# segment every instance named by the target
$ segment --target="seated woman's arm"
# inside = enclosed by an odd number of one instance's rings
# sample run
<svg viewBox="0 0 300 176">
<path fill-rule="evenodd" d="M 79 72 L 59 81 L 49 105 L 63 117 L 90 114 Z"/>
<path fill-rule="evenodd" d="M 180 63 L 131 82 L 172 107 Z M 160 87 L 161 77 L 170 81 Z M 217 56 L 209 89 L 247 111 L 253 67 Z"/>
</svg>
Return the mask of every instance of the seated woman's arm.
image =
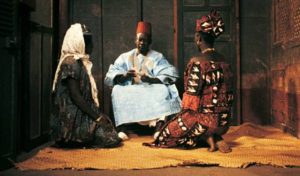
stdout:
<svg viewBox="0 0 300 176">
<path fill-rule="evenodd" d="M 94 111 L 90 108 L 84 99 L 81 93 L 80 94 L 79 81 L 73 78 L 69 77 L 66 80 L 68 89 L 69 89 L 70 94 L 71 98 L 75 105 L 76 105 L 92 119 L 95 120 L 100 116 Z"/>
</svg>

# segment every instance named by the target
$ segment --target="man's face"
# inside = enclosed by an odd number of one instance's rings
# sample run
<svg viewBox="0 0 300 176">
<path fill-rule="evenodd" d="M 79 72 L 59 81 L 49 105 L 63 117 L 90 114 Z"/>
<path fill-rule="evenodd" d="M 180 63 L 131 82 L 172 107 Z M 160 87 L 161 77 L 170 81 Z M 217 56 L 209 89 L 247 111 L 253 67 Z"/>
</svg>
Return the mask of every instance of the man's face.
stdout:
<svg viewBox="0 0 300 176">
<path fill-rule="evenodd" d="M 139 33 L 136 35 L 136 39 L 135 43 L 137 48 L 139 52 L 140 53 L 144 55 L 146 55 L 149 50 L 149 47 L 151 43 L 151 36 L 145 33 Z"/>
</svg>

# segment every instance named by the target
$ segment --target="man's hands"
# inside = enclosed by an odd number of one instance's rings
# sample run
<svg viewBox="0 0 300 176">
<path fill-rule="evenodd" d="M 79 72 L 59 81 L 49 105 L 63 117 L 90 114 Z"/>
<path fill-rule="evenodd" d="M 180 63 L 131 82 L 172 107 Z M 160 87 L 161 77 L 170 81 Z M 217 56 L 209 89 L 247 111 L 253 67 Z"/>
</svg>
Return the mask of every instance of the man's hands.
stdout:
<svg viewBox="0 0 300 176">
<path fill-rule="evenodd" d="M 138 76 L 137 72 L 134 70 L 128 70 L 125 76 L 125 77 L 129 78 L 136 77 Z"/>
<path fill-rule="evenodd" d="M 117 75 L 114 79 L 114 83 L 117 84 L 122 84 L 129 79 L 137 76 L 137 74 L 135 70 L 128 70 L 126 74 L 122 75 Z"/>
<path fill-rule="evenodd" d="M 144 82 L 152 83 L 152 78 L 151 78 L 148 76 L 144 74 L 144 75 L 141 76 L 141 80 Z"/>
<path fill-rule="evenodd" d="M 125 75 L 117 75 L 114 80 L 116 84 L 121 84 L 128 80 L 132 78 L 139 77 L 140 75 L 140 80 L 143 82 L 146 82 L 150 84 L 156 84 L 163 83 L 157 78 L 152 78 L 148 76 L 145 74 L 141 75 L 134 70 L 132 68 L 130 71 L 129 69 Z"/>
<path fill-rule="evenodd" d="M 163 83 L 157 78 L 152 78 L 144 74 L 144 75 L 141 76 L 141 80 L 144 82 L 146 82 L 152 84 L 158 84 Z"/>
</svg>

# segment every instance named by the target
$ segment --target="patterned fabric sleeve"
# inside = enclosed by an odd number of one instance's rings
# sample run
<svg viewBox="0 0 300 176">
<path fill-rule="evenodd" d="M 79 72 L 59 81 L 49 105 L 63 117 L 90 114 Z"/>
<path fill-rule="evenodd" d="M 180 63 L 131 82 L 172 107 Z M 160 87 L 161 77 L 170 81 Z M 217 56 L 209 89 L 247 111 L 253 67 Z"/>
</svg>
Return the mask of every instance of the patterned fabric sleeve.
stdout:
<svg viewBox="0 0 300 176">
<path fill-rule="evenodd" d="M 69 58 L 66 58 L 63 62 L 61 66 L 61 71 L 60 69 L 61 75 L 61 80 L 63 80 L 69 77 L 76 79 L 79 79 L 80 75 L 80 66 L 78 62 L 74 59 L 71 57 L 67 57 Z"/>
<path fill-rule="evenodd" d="M 196 59 L 192 59 L 187 66 L 187 68 L 185 72 L 185 79 L 184 81 L 185 91 L 183 95 L 182 106 L 183 109 L 190 109 L 196 111 L 198 110 L 200 102 L 200 94 L 202 90 L 203 81 L 201 68 L 200 61 Z"/>
</svg>

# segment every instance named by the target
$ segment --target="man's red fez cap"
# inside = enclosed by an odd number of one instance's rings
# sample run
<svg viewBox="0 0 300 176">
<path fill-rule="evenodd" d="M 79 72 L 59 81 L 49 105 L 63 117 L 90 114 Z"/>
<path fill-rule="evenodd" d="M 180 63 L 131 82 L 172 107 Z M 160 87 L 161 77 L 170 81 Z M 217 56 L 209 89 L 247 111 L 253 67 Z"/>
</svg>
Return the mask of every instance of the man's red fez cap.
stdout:
<svg viewBox="0 0 300 176">
<path fill-rule="evenodd" d="M 147 33 L 147 34 L 151 35 L 151 24 L 149 22 L 145 22 L 141 21 L 139 22 L 138 23 L 136 33 L 136 34 L 141 33 Z"/>
</svg>

